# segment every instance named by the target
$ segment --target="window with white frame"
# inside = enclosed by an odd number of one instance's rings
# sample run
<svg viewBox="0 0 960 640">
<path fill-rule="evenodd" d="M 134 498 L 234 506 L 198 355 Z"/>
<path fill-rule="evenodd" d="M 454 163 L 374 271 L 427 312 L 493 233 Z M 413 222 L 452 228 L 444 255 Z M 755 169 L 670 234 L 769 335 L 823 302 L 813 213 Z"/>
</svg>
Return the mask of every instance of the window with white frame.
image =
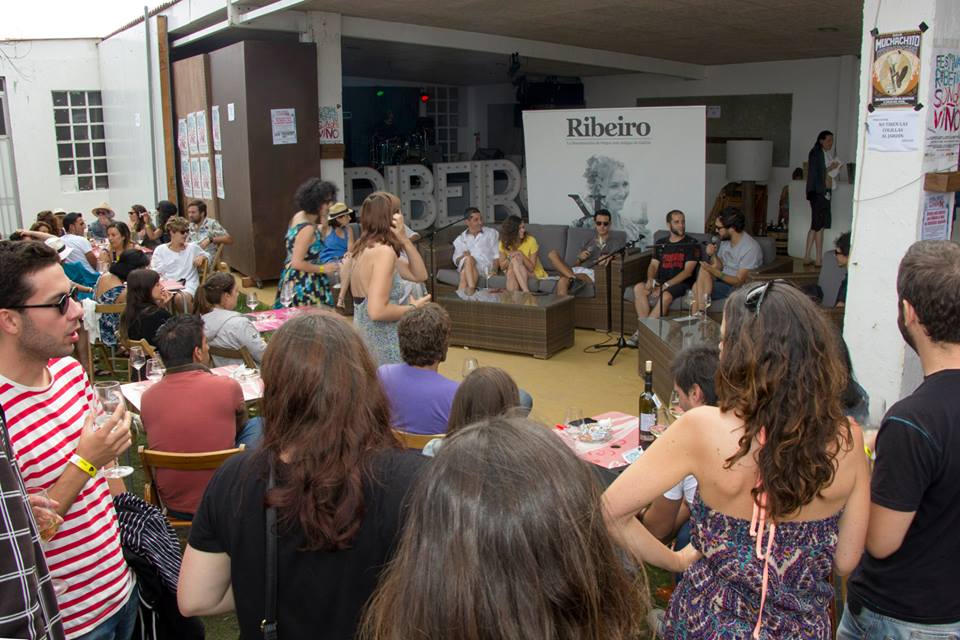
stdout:
<svg viewBox="0 0 960 640">
<path fill-rule="evenodd" d="M 52 96 L 59 171 L 62 191 L 89 191 L 109 188 L 104 122 L 101 91 L 53 91 Z"/>
<path fill-rule="evenodd" d="M 426 115 L 434 119 L 435 125 L 436 144 L 440 146 L 444 161 L 454 161 L 458 159 L 458 132 L 460 116 L 459 88 L 454 86 L 442 87 L 429 88 L 430 99 L 426 105 Z"/>
</svg>

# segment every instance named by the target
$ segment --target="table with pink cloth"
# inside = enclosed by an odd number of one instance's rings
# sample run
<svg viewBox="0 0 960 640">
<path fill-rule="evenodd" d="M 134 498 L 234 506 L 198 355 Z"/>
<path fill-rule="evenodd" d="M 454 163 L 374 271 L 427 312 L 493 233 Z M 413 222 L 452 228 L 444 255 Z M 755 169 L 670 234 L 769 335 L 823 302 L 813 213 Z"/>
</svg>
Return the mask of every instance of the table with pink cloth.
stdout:
<svg viewBox="0 0 960 640">
<path fill-rule="evenodd" d="M 609 469 L 616 469 L 627 466 L 635 460 L 643 452 L 639 447 L 639 417 L 619 412 L 607 412 L 592 416 L 594 420 L 611 419 L 613 428 L 612 436 L 608 441 L 598 443 L 582 442 L 574 435 L 568 432 L 564 425 L 556 425 L 554 431 L 576 454 L 579 458 L 601 467 Z"/>
<path fill-rule="evenodd" d="M 258 332 L 263 333 L 274 331 L 278 329 L 290 319 L 304 313 L 316 312 L 324 308 L 319 306 L 306 306 L 304 307 L 292 307 L 251 312 L 246 314 L 253 322 L 254 326 Z"/>
<path fill-rule="evenodd" d="M 241 386 L 245 403 L 254 402 L 262 398 L 264 386 L 259 373 L 243 376 L 238 379 L 233 375 L 238 369 L 245 368 L 241 365 L 228 365 L 220 367 L 212 368 L 212 374 L 235 378 Z M 143 393 L 155 383 L 149 380 L 134 382 L 121 385 L 121 392 L 125 399 L 136 412 L 140 412 L 140 406 Z"/>
</svg>

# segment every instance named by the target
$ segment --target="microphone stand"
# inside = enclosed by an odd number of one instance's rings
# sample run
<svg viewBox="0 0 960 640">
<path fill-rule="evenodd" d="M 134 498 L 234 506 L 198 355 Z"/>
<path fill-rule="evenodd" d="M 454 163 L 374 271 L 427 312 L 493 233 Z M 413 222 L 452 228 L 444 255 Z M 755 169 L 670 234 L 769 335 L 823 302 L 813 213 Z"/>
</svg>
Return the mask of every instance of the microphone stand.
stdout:
<svg viewBox="0 0 960 640">
<path fill-rule="evenodd" d="M 613 344 L 599 343 L 591 346 L 590 349 L 602 349 L 616 347 L 616 350 L 608 362 L 608 366 L 612 366 L 614 361 L 621 350 L 627 348 L 636 349 L 637 347 L 628 344 L 624 337 L 624 305 L 623 294 L 626 288 L 626 284 L 624 283 L 623 270 L 626 252 L 646 236 L 640 235 L 636 240 L 628 242 L 622 247 L 608 254 L 612 258 L 619 254 L 622 258 L 619 262 L 619 279 L 620 285 L 619 289 L 620 311 L 620 332 L 617 341 Z"/>
<path fill-rule="evenodd" d="M 430 275 L 431 285 L 431 295 L 435 288 L 435 281 L 437 272 L 435 264 L 435 248 L 434 243 L 436 235 L 442 231 L 468 219 L 470 215 L 466 215 L 452 221 L 442 226 L 433 228 L 429 234 L 430 265 L 431 271 Z M 424 239 L 422 235 L 420 239 Z"/>
</svg>

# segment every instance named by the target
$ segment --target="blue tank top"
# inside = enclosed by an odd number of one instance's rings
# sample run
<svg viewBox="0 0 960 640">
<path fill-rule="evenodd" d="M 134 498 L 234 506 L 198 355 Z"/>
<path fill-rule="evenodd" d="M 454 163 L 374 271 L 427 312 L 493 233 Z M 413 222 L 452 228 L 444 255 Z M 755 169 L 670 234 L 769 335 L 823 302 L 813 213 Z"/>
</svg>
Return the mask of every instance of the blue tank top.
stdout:
<svg viewBox="0 0 960 640">
<path fill-rule="evenodd" d="M 337 261 L 342 259 L 348 248 L 348 234 L 345 229 L 345 234 L 343 238 L 339 237 L 336 232 L 332 232 L 323 239 L 324 247 L 320 255 L 320 264 Z"/>
</svg>

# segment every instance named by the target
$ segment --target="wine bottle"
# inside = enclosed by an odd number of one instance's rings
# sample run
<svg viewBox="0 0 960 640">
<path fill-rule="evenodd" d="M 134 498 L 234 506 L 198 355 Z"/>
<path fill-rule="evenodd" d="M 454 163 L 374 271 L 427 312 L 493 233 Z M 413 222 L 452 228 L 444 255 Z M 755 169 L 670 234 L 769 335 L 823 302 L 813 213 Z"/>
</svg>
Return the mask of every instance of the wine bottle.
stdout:
<svg viewBox="0 0 960 640">
<path fill-rule="evenodd" d="M 653 389 L 652 361 L 648 360 L 645 363 L 644 390 L 639 396 L 638 409 L 640 424 L 639 446 L 644 450 L 650 446 L 654 439 L 652 428 L 656 422 L 658 410 L 661 404 Z"/>
</svg>

